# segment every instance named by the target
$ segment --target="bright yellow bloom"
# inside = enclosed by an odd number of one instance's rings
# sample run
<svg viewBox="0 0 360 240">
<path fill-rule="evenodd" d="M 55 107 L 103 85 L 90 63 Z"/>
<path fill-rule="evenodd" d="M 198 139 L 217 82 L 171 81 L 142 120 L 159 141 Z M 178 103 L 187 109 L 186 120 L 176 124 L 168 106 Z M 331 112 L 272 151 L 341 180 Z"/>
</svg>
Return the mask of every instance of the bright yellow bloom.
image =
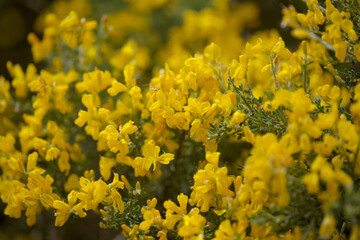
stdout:
<svg viewBox="0 0 360 240">
<path fill-rule="evenodd" d="M 77 197 L 77 193 L 75 191 L 71 191 L 68 195 L 67 200 L 68 198 L 68 203 L 58 200 L 54 201 L 53 206 L 56 210 L 55 216 L 56 216 L 55 222 L 55 226 L 56 226 L 60 227 L 64 225 L 72 213 L 76 214 L 77 215 L 82 218 L 83 218 L 87 215 L 86 214 L 83 210 L 83 204 L 81 203 L 75 205 L 78 199 Z"/>
<path fill-rule="evenodd" d="M 165 153 L 161 155 L 159 155 L 160 151 L 160 147 L 156 145 L 155 145 L 153 141 L 148 141 L 142 148 L 142 153 L 144 157 L 136 157 L 134 161 L 134 165 L 135 164 L 139 163 L 141 167 L 142 168 L 147 171 L 153 166 L 153 170 L 155 171 L 156 170 L 156 166 L 158 163 L 163 164 L 167 164 L 174 159 L 174 154 L 169 153 Z"/>
<path fill-rule="evenodd" d="M 319 178 L 317 173 L 309 173 L 302 178 L 302 182 L 307 186 L 307 190 L 309 194 L 315 194 L 319 192 Z"/>
<path fill-rule="evenodd" d="M 102 180 L 96 181 L 95 182 L 83 177 L 81 177 L 79 183 L 81 188 L 81 192 L 79 192 L 77 196 L 80 201 L 84 203 L 84 209 L 87 210 L 96 210 L 98 206 L 105 198 L 108 188 L 107 184 L 103 181 Z"/>
<path fill-rule="evenodd" d="M 206 223 L 206 219 L 201 215 L 199 213 L 199 209 L 195 208 L 191 210 L 189 214 L 184 216 L 183 218 L 183 222 L 178 226 L 178 232 L 179 236 L 184 238 L 185 239 L 191 239 L 196 236 L 202 236 L 203 234 L 202 232 Z M 202 239 L 202 237 L 199 238 Z"/>
<path fill-rule="evenodd" d="M 116 160 L 113 158 L 102 157 L 104 156 L 100 157 L 99 166 L 101 176 L 103 177 L 106 182 L 110 177 L 111 175 L 111 171 L 112 167 L 114 167 L 116 163 Z"/>
<path fill-rule="evenodd" d="M 236 226 L 238 224 L 231 224 L 230 220 L 227 219 L 222 222 L 221 223 L 218 229 L 218 230 L 215 231 L 215 236 L 214 240 L 228 240 L 237 239 L 242 237 L 246 234 L 243 232 L 239 232 L 240 228 Z"/>
<path fill-rule="evenodd" d="M 55 147 L 52 147 L 48 149 L 46 153 L 45 159 L 47 160 L 45 161 L 51 161 L 55 159 L 59 156 L 60 152 L 60 150 L 59 149 Z"/>
<path fill-rule="evenodd" d="M 204 56 L 209 59 L 210 62 L 220 58 L 221 54 L 221 50 L 219 46 L 217 44 L 213 43 L 211 43 L 205 48 L 204 52 Z"/>
<path fill-rule="evenodd" d="M 34 152 L 28 155 L 28 157 L 27 168 L 26 166 L 27 171 L 29 171 L 33 170 L 36 166 L 37 161 L 38 157 L 38 153 L 36 152 Z"/>
<path fill-rule="evenodd" d="M 165 201 L 163 206 L 167 209 L 166 214 L 166 219 L 163 223 L 163 224 L 167 229 L 172 230 L 177 222 L 181 220 L 187 213 L 187 210 L 188 196 L 185 195 L 181 193 L 181 194 L 177 196 L 178 202 L 179 202 L 179 206 L 178 206 L 173 202 L 170 200 Z"/>
<path fill-rule="evenodd" d="M 241 123 L 245 120 L 245 114 L 239 111 L 236 111 L 232 116 L 230 122 L 233 126 L 234 125 Z"/>
<path fill-rule="evenodd" d="M 117 212 L 123 213 L 125 208 L 123 203 L 122 198 L 120 194 L 117 189 L 123 189 L 124 187 L 124 183 L 121 181 L 119 181 L 119 175 L 116 173 L 114 176 L 113 180 L 111 184 L 109 184 L 108 193 L 110 192 L 106 198 L 105 199 L 107 202 L 113 205 L 113 209 Z"/>
<path fill-rule="evenodd" d="M 153 226 L 160 227 L 162 224 L 162 219 L 159 211 L 155 209 L 155 207 L 157 203 L 157 199 L 155 198 L 151 199 L 153 200 L 148 200 L 147 203 L 147 207 L 143 207 L 141 210 L 142 213 L 145 220 L 140 223 L 139 228 L 140 230 L 145 231 L 149 230 L 151 226 Z"/>
<path fill-rule="evenodd" d="M 218 197 L 224 197 L 233 196 L 234 194 L 229 188 L 233 181 L 234 177 L 227 175 L 228 169 L 225 167 L 219 168 L 218 164 L 220 153 L 215 152 L 215 153 L 206 153 L 206 159 L 209 163 L 205 167 L 204 169 L 200 169 L 194 176 L 194 185 L 190 188 L 192 188 L 191 199 L 190 204 L 200 207 L 202 212 L 207 212 L 211 206 L 221 209 L 221 205 L 214 200 Z"/>
<path fill-rule="evenodd" d="M 336 222 L 335 218 L 331 215 L 330 214 L 326 214 L 321 224 L 319 232 L 319 236 L 326 239 L 329 239 L 334 232 L 335 230 Z"/>
</svg>

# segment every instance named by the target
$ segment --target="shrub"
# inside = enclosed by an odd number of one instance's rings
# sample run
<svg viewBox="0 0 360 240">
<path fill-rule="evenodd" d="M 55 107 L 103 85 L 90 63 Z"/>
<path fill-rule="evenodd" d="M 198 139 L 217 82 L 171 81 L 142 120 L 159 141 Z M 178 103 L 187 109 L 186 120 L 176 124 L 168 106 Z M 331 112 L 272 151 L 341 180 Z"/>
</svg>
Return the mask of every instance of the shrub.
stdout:
<svg viewBox="0 0 360 240">
<path fill-rule="evenodd" d="M 127 8 L 103 16 L 100 21 L 85 19 L 90 16 L 91 7 L 86 1 L 72 0 L 74 6 L 82 6 L 64 16 L 68 6 L 54 1 L 53 13 L 44 14 L 43 36 L 41 40 L 33 33 L 28 36 L 35 62 L 44 62 L 47 66 L 39 72 L 32 63 L 25 70 L 9 62 L 7 67 L 12 78 L 11 83 L 0 77 L 0 165 L 1 169 L 0 190 L 2 202 L 6 204 L 4 214 L 16 219 L 25 214 L 27 226 L 34 226 L 41 211 L 55 214 L 54 226 L 61 227 L 73 218 L 85 218 L 90 210 L 99 215 L 101 227 L 120 229 L 127 239 L 278 239 L 359 239 L 360 201 L 360 156 L 359 152 L 360 94 L 359 74 L 360 46 L 358 42 L 360 8 L 357 1 L 306 1 L 308 12 L 298 14 L 293 6 L 283 8 L 283 25 L 292 28 L 292 35 L 303 40 L 295 51 L 290 51 L 276 30 L 260 31 L 245 39 L 240 36 L 256 24 L 258 9 L 254 4 L 225 1 L 217 1 L 200 11 L 184 11 L 182 25 L 176 25 L 182 9 L 189 2 L 157 1 L 125 1 L 118 4 Z M 159 25 L 166 18 L 167 24 Z"/>
</svg>

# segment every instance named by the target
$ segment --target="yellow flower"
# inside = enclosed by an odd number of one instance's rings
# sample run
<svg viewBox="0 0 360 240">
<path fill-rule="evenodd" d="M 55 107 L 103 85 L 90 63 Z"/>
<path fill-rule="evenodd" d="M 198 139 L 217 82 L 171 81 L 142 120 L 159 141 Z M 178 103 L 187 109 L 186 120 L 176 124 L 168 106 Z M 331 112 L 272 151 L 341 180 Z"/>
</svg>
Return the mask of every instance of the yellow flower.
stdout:
<svg viewBox="0 0 360 240">
<path fill-rule="evenodd" d="M 89 121 L 91 117 L 91 114 L 89 112 L 82 110 L 80 110 L 78 114 L 78 118 L 75 120 L 75 124 L 79 126 L 79 127 L 83 127 L 85 124 L 85 123 Z"/>
<path fill-rule="evenodd" d="M 302 182 L 307 186 L 307 190 L 309 194 L 315 194 L 319 192 L 319 178 L 317 173 L 313 172 L 306 175 L 302 178 Z"/>
<path fill-rule="evenodd" d="M 116 81 L 116 79 L 112 77 L 110 72 L 108 71 L 104 71 L 96 70 L 92 72 L 87 72 L 83 74 L 83 81 L 79 82 L 77 82 L 75 86 L 77 91 L 81 93 L 85 92 L 86 91 L 93 94 L 98 93 L 112 85 L 113 81 Z"/>
<path fill-rule="evenodd" d="M 356 125 L 352 124 L 351 122 L 347 120 L 345 116 L 341 116 L 340 119 L 341 120 L 337 122 L 337 128 L 340 138 L 343 142 L 344 147 L 350 151 L 350 152 L 355 153 L 356 150 L 358 145 L 359 139 L 358 131 L 357 130 Z"/>
<path fill-rule="evenodd" d="M 235 112 L 232 116 L 230 121 L 231 125 L 235 125 L 241 123 L 245 120 L 245 116 L 246 116 L 245 114 L 238 110 L 238 111 Z"/>
<path fill-rule="evenodd" d="M 36 152 L 34 152 L 28 155 L 27 168 L 26 166 L 27 170 L 27 171 L 31 171 L 32 170 L 36 167 L 36 163 L 38 158 L 38 153 Z"/>
<path fill-rule="evenodd" d="M 10 159 L 8 159 L 7 163 L 10 168 L 14 171 L 22 172 L 24 169 L 23 162 L 18 158 L 10 157 Z"/>
<path fill-rule="evenodd" d="M 313 143 L 314 145 L 313 149 L 314 149 L 317 154 L 320 154 L 324 156 L 330 156 L 335 149 L 335 147 L 337 147 L 339 143 L 337 139 L 329 134 L 325 134 L 322 142 L 317 142 Z"/>
<path fill-rule="evenodd" d="M 227 175 L 228 170 L 226 167 L 218 168 L 218 164 L 220 153 L 215 152 L 206 154 L 206 159 L 209 163 L 205 167 L 204 169 L 199 169 L 197 173 L 193 176 L 194 180 L 194 184 L 191 188 L 192 190 L 190 204 L 193 205 L 197 204 L 197 207 L 201 207 L 201 212 L 207 212 L 211 206 L 218 208 L 218 210 L 222 210 L 222 207 L 219 202 L 217 204 L 214 198 L 217 198 L 233 196 L 234 194 L 229 188 L 233 181 L 235 177 Z"/>
<path fill-rule="evenodd" d="M 350 240 L 355 240 L 360 238 L 360 232 L 359 225 L 355 224 L 357 225 L 354 225 L 352 226 Z"/>
<path fill-rule="evenodd" d="M 325 22 L 325 18 L 323 14 L 317 5 L 314 5 L 314 17 L 316 24 L 320 25 L 324 23 Z"/>
<path fill-rule="evenodd" d="M 65 182 L 63 186 L 65 191 L 68 192 L 72 191 L 70 190 L 78 189 L 80 187 L 79 182 L 79 177 L 75 174 L 74 173 L 69 175 L 66 182 Z"/>
<path fill-rule="evenodd" d="M 321 238 L 328 239 L 331 237 L 335 230 L 336 225 L 336 221 L 334 217 L 330 214 L 326 214 L 321 224 L 319 231 L 319 235 Z"/>
<path fill-rule="evenodd" d="M 141 211 L 143 215 L 144 221 L 141 222 L 139 226 L 139 229 L 143 231 L 148 231 L 152 225 L 159 228 L 162 224 L 162 219 L 159 211 L 155 209 L 155 207 L 157 203 L 157 199 L 155 198 L 152 199 L 147 201 L 147 206 L 142 208 Z"/>
<path fill-rule="evenodd" d="M 52 147 L 48 149 L 46 153 L 45 159 L 47 160 L 45 161 L 51 161 L 55 159 L 59 156 L 60 152 L 60 150 L 59 149 L 55 147 Z"/>
<path fill-rule="evenodd" d="M 65 173 L 65 175 L 68 175 L 70 171 L 71 167 L 71 166 L 69 162 L 70 157 L 68 152 L 66 151 L 61 151 L 60 156 L 58 160 L 58 166 L 60 171 Z"/>
<path fill-rule="evenodd" d="M 222 222 L 221 223 L 218 230 L 215 231 L 215 236 L 214 240 L 229 240 L 234 239 L 236 238 L 236 234 L 234 230 L 231 225 L 230 221 L 227 219 Z"/>
<path fill-rule="evenodd" d="M 336 51 L 335 54 L 336 58 L 341 62 L 344 62 L 346 57 L 348 47 L 348 43 L 344 41 L 341 41 L 341 42 L 334 44 L 334 47 Z"/>
<path fill-rule="evenodd" d="M 136 79 L 134 77 L 135 69 L 135 65 L 131 63 L 128 63 L 124 68 L 124 76 L 126 84 L 126 85 L 129 89 L 136 85 Z"/>
<path fill-rule="evenodd" d="M 117 153 L 119 150 L 123 157 L 124 156 L 129 152 L 128 145 L 130 141 L 129 134 L 133 134 L 134 133 L 138 130 L 137 126 L 133 125 L 134 122 L 130 120 L 129 122 L 122 126 L 120 124 L 118 132 L 115 127 L 111 125 L 106 126 L 105 130 L 101 131 L 99 135 L 102 138 L 106 139 L 107 143 L 107 145 L 112 152 Z"/>
<path fill-rule="evenodd" d="M 353 180 L 348 174 L 343 171 L 339 169 L 336 169 L 335 172 L 335 176 L 338 182 L 340 183 L 348 189 L 348 190 L 352 189 L 353 184 Z"/>
<path fill-rule="evenodd" d="M 67 17 L 62 20 L 60 24 L 60 28 L 65 29 L 71 28 L 72 27 L 80 23 L 79 22 L 79 21 L 77 13 L 75 11 L 71 11 Z"/>
<path fill-rule="evenodd" d="M 360 61 L 360 44 L 355 44 L 354 47 L 354 51 L 353 49 L 354 53 L 355 57 L 356 57 L 357 61 Z"/>
<path fill-rule="evenodd" d="M 133 134 L 134 133 L 138 130 L 137 126 L 133 125 L 134 123 L 134 122 L 130 120 L 131 121 L 129 121 L 125 124 L 123 126 L 119 126 L 120 133 L 121 137 L 125 139 L 126 142 L 129 142 L 130 140 L 128 136 L 129 134 Z"/>
<path fill-rule="evenodd" d="M 212 43 L 207 46 L 206 47 L 204 51 L 204 56 L 209 59 L 210 62 L 220 58 L 221 54 L 221 52 L 220 48 L 217 44 L 213 43 Z"/>
<path fill-rule="evenodd" d="M 85 211 L 86 210 L 96 210 L 98 206 L 105 198 L 108 188 L 107 184 L 103 181 L 101 180 L 95 181 L 95 182 L 83 177 L 81 177 L 79 183 L 80 184 L 81 192 L 78 193 L 77 197 L 83 202 Z"/>
<path fill-rule="evenodd" d="M 255 142 L 255 136 L 252 132 L 248 126 L 244 126 L 243 128 L 244 134 L 244 140 L 252 144 L 256 143 Z"/>
<path fill-rule="evenodd" d="M 167 240 L 167 230 L 163 229 L 161 230 L 157 233 L 157 235 L 158 239 L 161 240 Z"/>
<path fill-rule="evenodd" d="M 38 77 L 36 73 L 36 69 L 34 65 L 33 64 L 29 64 L 27 68 L 26 73 L 24 73 L 19 64 L 13 65 L 10 61 L 8 62 L 7 62 L 6 66 L 10 74 L 13 78 L 11 84 L 15 89 L 15 95 L 20 98 L 26 98 L 28 94 L 28 88 L 27 84 L 31 81 Z"/>
<path fill-rule="evenodd" d="M 99 163 L 100 173 L 101 175 L 104 179 L 106 181 L 110 178 L 111 174 L 111 170 L 113 166 L 114 167 L 116 162 L 114 158 L 110 158 L 101 156 L 100 159 Z"/>
<path fill-rule="evenodd" d="M 200 119 L 196 119 L 191 123 L 190 136 L 190 137 L 194 138 L 194 140 L 198 142 L 207 140 L 206 139 L 206 136 L 207 130 L 208 129 L 204 128 L 203 124 Z"/>
<path fill-rule="evenodd" d="M 191 210 L 189 214 L 184 216 L 183 220 L 179 226 L 178 227 L 178 232 L 179 236 L 184 238 L 185 239 L 190 239 L 193 237 L 201 235 L 203 230 L 206 223 L 206 218 L 199 214 L 199 210 L 196 208 Z"/>
<path fill-rule="evenodd" d="M 306 116 L 303 120 L 301 128 L 307 135 L 313 138 L 319 138 L 322 134 L 322 132 L 320 128 L 314 124 L 314 123 L 310 116 Z"/>
<path fill-rule="evenodd" d="M 131 227 L 133 228 L 131 228 L 124 224 L 122 224 L 121 227 L 123 231 L 122 230 L 122 234 L 128 238 L 128 239 L 137 240 L 138 240 L 139 232 L 139 226 L 136 224 Z"/>
<path fill-rule="evenodd" d="M 183 216 L 187 214 L 187 210 L 188 196 L 185 195 L 181 193 L 181 194 L 177 196 L 178 202 L 179 202 L 179 206 L 176 205 L 173 201 L 169 200 L 165 201 L 163 206 L 167 209 L 166 214 L 166 219 L 163 223 L 163 224 L 167 229 L 172 230 L 177 222 L 181 220 Z"/>
<path fill-rule="evenodd" d="M 126 89 L 127 89 L 125 85 L 115 80 L 113 80 L 112 83 L 112 87 L 108 88 L 108 90 L 107 90 L 110 96 L 116 96 L 118 93 L 126 91 Z"/>
<path fill-rule="evenodd" d="M 119 180 L 119 175 L 116 173 L 114 176 L 112 183 L 107 186 L 109 186 L 108 191 L 110 193 L 105 199 L 108 203 L 113 204 L 113 209 L 117 212 L 123 213 L 125 208 L 122 198 L 120 194 L 117 190 L 118 188 L 123 189 L 124 187 L 124 183 L 120 181 Z"/>
<path fill-rule="evenodd" d="M 77 196 L 77 192 L 73 191 L 71 191 L 68 195 L 67 197 L 68 203 L 59 200 L 55 200 L 53 204 L 53 208 L 56 209 L 55 216 L 56 217 L 55 222 L 55 226 L 56 226 L 60 227 L 64 225 L 72 213 L 73 213 L 77 215 L 82 218 L 83 218 L 87 215 L 86 214 L 83 210 L 83 204 L 81 203 L 75 205 L 78 199 Z"/>
<path fill-rule="evenodd" d="M 160 147 L 156 145 L 153 141 L 148 141 L 142 148 L 142 153 L 144 157 L 136 157 L 134 161 L 135 164 L 140 163 L 143 169 L 148 171 L 151 167 L 152 165 L 154 171 L 156 170 L 156 166 L 158 163 L 165 164 L 169 164 L 170 161 L 174 159 L 174 154 L 169 153 L 165 153 L 161 155 L 159 155 L 160 151 Z"/>
<path fill-rule="evenodd" d="M 87 122 L 87 126 L 85 128 L 85 132 L 89 135 L 91 135 L 94 140 L 98 140 L 100 131 L 101 124 L 102 125 L 100 121 L 92 119 L 91 119 Z"/>
<path fill-rule="evenodd" d="M 335 124 L 335 123 L 338 119 L 338 110 L 335 104 L 335 102 L 328 113 L 319 113 L 317 118 L 315 122 L 315 126 L 316 125 L 322 129 L 327 129 L 325 128 L 331 129 Z M 334 95 L 331 96 L 335 96 L 335 93 Z"/>
</svg>

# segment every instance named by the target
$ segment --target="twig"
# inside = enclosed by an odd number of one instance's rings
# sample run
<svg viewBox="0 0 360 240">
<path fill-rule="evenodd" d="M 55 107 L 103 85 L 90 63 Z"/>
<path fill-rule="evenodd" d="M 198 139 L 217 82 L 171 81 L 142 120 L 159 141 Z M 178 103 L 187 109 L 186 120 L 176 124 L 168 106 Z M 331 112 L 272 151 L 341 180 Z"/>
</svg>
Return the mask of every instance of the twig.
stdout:
<svg viewBox="0 0 360 240">
<path fill-rule="evenodd" d="M 276 77 L 275 66 L 273 62 L 273 58 L 271 53 L 270 56 L 271 66 L 272 70 L 275 83 L 276 90 L 280 89 L 279 88 L 278 82 Z"/>
</svg>

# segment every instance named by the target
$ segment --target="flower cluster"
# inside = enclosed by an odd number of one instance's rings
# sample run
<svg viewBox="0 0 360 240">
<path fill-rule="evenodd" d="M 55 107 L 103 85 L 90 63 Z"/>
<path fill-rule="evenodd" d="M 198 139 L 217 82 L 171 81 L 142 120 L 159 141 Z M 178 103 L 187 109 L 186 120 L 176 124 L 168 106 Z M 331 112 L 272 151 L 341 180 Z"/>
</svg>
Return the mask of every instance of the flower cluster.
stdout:
<svg viewBox="0 0 360 240">
<path fill-rule="evenodd" d="M 54 212 L 54 226 L 61 227 L 75 217 L 85 218 L 90 210 L 99 215 L 101 227 L 121 229 L 123 235 L 129 239 L 289 239 L 360 239 L 360 128 L 360 89 L 358 65 L 360 58 L 360 46 L 358 42 L 360 7 L 358 1 L 307 1 L 308 13 L 297 13 L 294 7 L 284 8 L 283 24 L 292 28 L 295 37 L 305 38 L 294 51 L 290 51 L 276 30 L 259 31 L 245 41 L 240 33 L 256 23 L 257 8 L 254 4 L 215 0 L 212 5 L 199 11 L 184 11 L 182 25 L 168 27 L 169 39 L 164 43 L 149 24 L 148 19 L 156 20 L 162 10 L 180 8 L 181 3 L 163 0 L 127 1 L 127 8 L 103 17 L 99 22 L 79 17 L 88 15 L 91 8 L 83 8 L 84 12 L 71 11 L 63 20 L 60 12 L 50 13 L 44 17 L 44 35 L 40 41 L 34 33 L 28 36 L 35 62 L 46 61 L 46 67 L 39 71 L 31 63 L 26 70 L 9 62 L 7 66 L 12 82 L 0 77 L 0 197 L 6 207 L 3 214 L 19 219 L 24 213 L 28 227 L 35 225 L 40 212 Z M 130 37 L 136 31 L 147 39 Z M 87 1 L 71 1 L 88 7 Z"/>
</svg>

